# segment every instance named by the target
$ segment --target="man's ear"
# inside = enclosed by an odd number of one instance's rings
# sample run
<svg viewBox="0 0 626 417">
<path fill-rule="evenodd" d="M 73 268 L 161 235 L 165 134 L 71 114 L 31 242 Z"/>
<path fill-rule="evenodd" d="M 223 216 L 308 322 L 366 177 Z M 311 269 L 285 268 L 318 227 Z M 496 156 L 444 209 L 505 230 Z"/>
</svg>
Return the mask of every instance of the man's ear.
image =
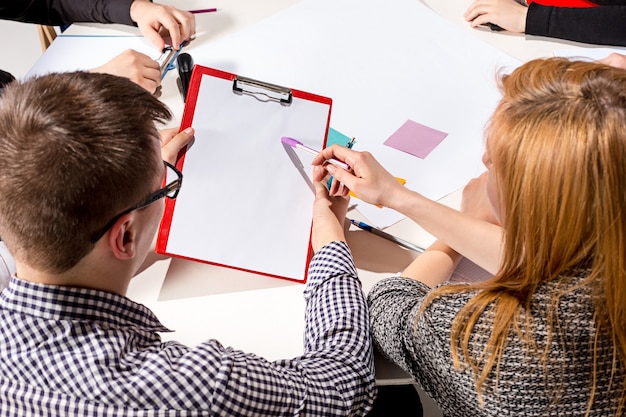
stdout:
<svg viewBox="0 0 626 417">
<path fill-rule="evenodd" d="M 109 230 L 109 245 L 115 257 L 119 259 L 132 259 L 136 253 L 136 242 L 137 232 L 134 220 L 133 211 L 120 217 Z"/>
</svg>

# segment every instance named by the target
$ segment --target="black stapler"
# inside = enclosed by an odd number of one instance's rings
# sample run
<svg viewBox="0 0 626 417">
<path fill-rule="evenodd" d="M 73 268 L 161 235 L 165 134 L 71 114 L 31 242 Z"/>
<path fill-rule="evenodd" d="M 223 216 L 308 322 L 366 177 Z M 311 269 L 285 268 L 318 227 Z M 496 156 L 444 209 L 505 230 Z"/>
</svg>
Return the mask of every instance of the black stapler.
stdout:
<svg viewBox="0 0 626 417">
<path fill-rule="evenodd" d="M 188 93 L 189 84 L 194 64 L 192 57 L 187 53 L 180 53 L 177 58 L 177 66 L 179 77 L 178 82 L 182 97 L 184 102 L 186 101 L 187 91 Z"/>
</svg>

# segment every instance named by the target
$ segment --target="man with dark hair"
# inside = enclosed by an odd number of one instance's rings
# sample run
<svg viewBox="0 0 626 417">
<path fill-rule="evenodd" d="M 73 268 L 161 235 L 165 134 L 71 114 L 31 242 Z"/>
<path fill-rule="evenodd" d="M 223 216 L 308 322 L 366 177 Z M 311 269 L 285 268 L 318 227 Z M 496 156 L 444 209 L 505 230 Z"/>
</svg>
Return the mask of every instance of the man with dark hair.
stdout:
<svg viewBox="0 0 626 417">
<path fill-rule="evenodd" d="M 360 416 L 369 412 L 376 394 L 373 361 L 366 303 L 343 229 L 348 199 L 329 196 L 324 184 L 316 182 L 316 197 L 313 208 L 312 248 L 315 252 L 304 291 L 306 301 L 304 355 L 295 358 L 271 361 L 221 345 L 217 340 L 208 340 L 192 348 L 173 341 L 162 343 L 158 332 L 167 331 L 150 310 L 124 297 L 129 283 L 150 251 L 164 207 L 163 198 L 176 198 L 184 178 L 173 165 L 176 154 L 191 140 L 193 129 L 182 131 L 162 147 L 155 123 L 170 119 L 170 111 L 154 96 L 126 79 L 109 75 L 78 72 L 48 75 L 6 85 L 0 104 L 0 213 L 0 234 L 15 257 L 16 269 L 7 289 L 0 293 L 0 415 L 40 414 L 81 416 L 138 415 L 136 410 L 151 410 L 155 415 Z"/>
</svg>

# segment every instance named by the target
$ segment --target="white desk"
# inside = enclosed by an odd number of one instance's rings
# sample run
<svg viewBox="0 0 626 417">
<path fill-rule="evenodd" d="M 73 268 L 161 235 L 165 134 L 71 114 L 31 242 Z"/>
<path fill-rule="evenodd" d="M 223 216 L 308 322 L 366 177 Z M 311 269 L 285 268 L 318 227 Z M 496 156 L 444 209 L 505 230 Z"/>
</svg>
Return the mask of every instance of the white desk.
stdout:
<svg viewBox="0 0 626 417">
<path fill-rule="evenodd" d="M 303 285 L 295 283 L 177 259 L 165 259 L 157 261 L 134 279 L 129 289 L 129 297 L 146 305 L 153 310 L 166 326 L 176 330 L 164 335 L 164 339 L 175 339 L 190 345 L 194 345 L 208 338 L 216 338 L 224 344 L 246 351 L 251 351 L 270 359 L 292 357 L 302 353 L 303 318 L 304 304 L 302 295 Z M 346 234 L 366 293 L 376 281 L 402 270 L 417 255 L 366 232 L 352 229 Z M 198 40 L 208 42 L 241 29 L 297 2 L 296 0 L 268 0 L 261 3 L 254 0 L 214 0 L 211 5 L 220 8 L 219 13 L 197 14 Z M 551 56 L 553 50 L 574 44 L 568 42 L 528 39 L 524 36 L 473 29 L 462 19 L 462 14 L 472 0 L 428 0 L 427 4 L 443 16 L 467 29 L 467 36 L 477 36 L 523 61 L 533 58 Z M 184 106 L 175 83 L 177 71 L 172 71 L 164 78 L 162 100 L 174 111 L 175 119 L 171 124 L 178 125 Z M 388 230 L 411 241 L 428 242 L 434 239 L 409 220 L 405 218 Z M 66 34 L 138 33 L 136 29 L 121 26 L 85 25 L 72 25 Z M 402 383 L 410 380 L 402 371 L 380 360 L 376 369 L 380 383 Z M 170 2 L 181 8 L 200 8 L 206 6 L 197 0 Z M 442 200 L 449 205 L 458 208 L 460 195 L 459 191 Z"/>
</svg>

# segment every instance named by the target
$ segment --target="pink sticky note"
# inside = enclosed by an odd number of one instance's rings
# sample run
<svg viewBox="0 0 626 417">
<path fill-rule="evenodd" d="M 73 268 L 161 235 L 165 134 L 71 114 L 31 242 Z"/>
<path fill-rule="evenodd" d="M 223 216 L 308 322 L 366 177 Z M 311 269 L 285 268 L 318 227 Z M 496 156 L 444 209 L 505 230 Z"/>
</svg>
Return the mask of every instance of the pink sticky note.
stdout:
<svg viewBox="0 0 626 417">
<path fill-rule="evenodd" d="M 408 119 L 401 127 L 384 142 L 385 145 L 416 156 L 422 159 L 424 159 L 440 144 L 448 134 L 426 126 Z"/>
</svg>

